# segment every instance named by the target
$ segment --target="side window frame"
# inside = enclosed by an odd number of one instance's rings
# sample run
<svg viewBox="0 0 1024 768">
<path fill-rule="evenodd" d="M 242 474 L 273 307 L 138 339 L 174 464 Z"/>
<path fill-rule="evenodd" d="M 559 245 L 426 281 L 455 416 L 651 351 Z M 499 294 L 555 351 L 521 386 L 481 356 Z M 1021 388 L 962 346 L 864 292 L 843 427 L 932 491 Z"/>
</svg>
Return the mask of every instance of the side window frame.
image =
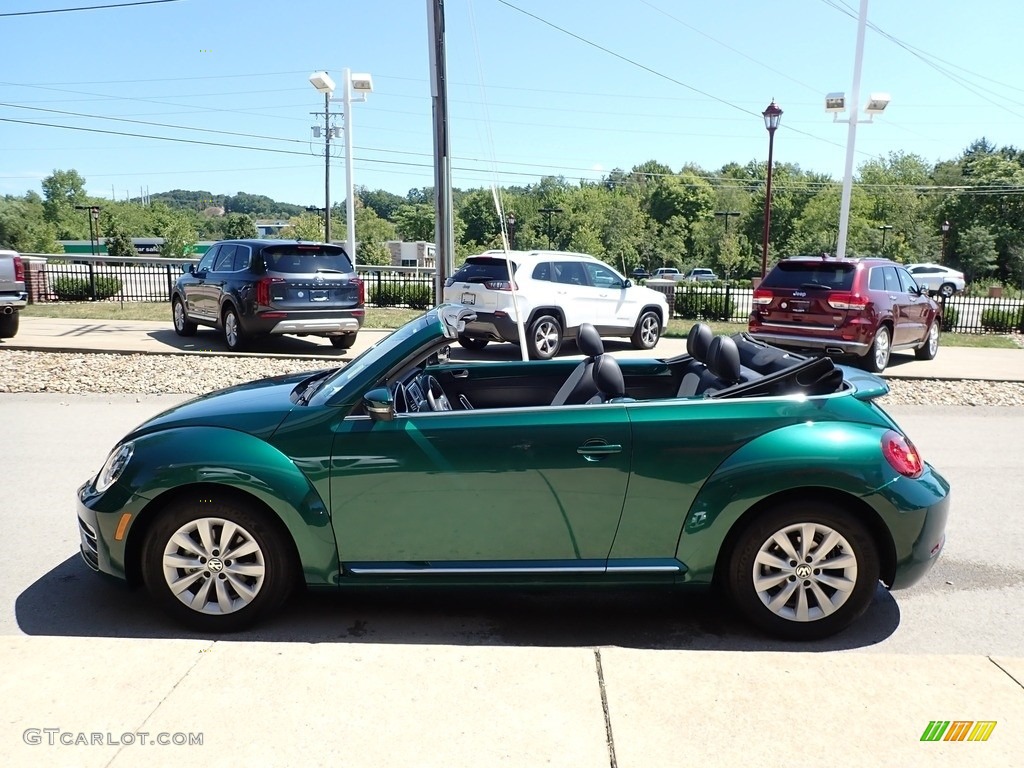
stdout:
<svg viewBox="0 0 1024 768">
<path fill-rule="evenodd" d="M 233 261 L 233 272 L 241 272 L 250 268 L 252 256 L 252 248 L 246 245 L 237 244 L 235 254 Z"/>
<path fill-rule="evenodd" d="M 220 250 L 221 245 L 218 244 L 211 247 L 203 256 L 200 260 L 196 268 L 195 272 L 205 272 L 212 271 L 212 267 L 215 262 Z"/>
<path fill-rule="evenodd" d="M 229 243 L 221 246 L 214 264 L 211 271 L 218 272 L 228 272 L 233 270 L 234 256 L 236 249 L 235 244 Z"/>
</svg>

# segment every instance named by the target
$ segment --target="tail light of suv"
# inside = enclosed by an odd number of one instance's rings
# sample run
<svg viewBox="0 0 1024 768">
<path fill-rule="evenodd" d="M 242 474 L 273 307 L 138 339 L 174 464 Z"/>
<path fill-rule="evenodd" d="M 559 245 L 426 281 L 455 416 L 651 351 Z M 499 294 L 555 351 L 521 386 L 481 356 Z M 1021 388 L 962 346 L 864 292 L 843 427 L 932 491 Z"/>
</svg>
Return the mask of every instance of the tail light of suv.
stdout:
<svg viewBox="0 0 1024 768">
<path fill-rule="evenodd" d="M 827 301 L 829 305 L 834 309 L 849 310 L 857 310 L 862 311 L 866 309 L 870 303 L 870 298 L 849 292 L 833 292 L 829 294 Z"/>
<path fill-rule="evenodd" d="M 508 291 L 518 290 L 518 288 L 513 281 L 507 280 L 489 280 L 484 282 L 484 287 L 489 290 Z"/>
<path fill-rule="evenodd" d="M 262 277 L 256 285 L 256 303 L 260 306 L 270 306 L 271 304 L 272 285 L 286 282 L 283 278 L 271 277 Z"/>
<path fill-rule="evenodd" d="M 16 256 L 13 258 L 14 270 L 14 278 L 15 282 L 25 282 L 25 276 L 24 263 L 20 256 Z"/>
<path fill-rule="evenodd" d="M 351 280 L 352 284 L 356 285 L 358 292 L 360 305 L 365 305 L 366 301 L 366 283 L 360 277 L 356 277 Z"/>
<path fill-rule="evenodd" d="M 773 298 L 773 293 L 771 290 L 758 288 L 753 291 L 753 305 L 766 306 L 770 304 Z"/>
</svg>

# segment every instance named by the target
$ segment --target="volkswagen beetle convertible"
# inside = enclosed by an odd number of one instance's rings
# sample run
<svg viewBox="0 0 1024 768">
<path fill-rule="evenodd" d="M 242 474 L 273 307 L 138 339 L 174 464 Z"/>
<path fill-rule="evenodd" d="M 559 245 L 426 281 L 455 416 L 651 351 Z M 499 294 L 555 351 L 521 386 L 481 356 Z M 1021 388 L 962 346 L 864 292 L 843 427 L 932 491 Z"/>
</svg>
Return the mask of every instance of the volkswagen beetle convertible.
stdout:
<svg viewBox="0 0 1024 768">
<path fill-rule="evenodd" d="M 337 590 L 356 585 L 514 584 L 719 586 L 742 615 L 768 633 L 791 639 L 820 638 L 842 630 L 866 610 L 880 581 L 893 590 L 912 585 L 928 571 L 943 546 L 949 487 L 875 400 L 888 391 L 885 382 L 870 374 L 782 351 L 741 334 L 715 337 L 708 325 L 693 326 L 684 355 L 669 359 L 622 359 L 604 353 L 596 330 L 582 327 L 577 342 L 584 357 L 530 362 L 453 362 L 442 353 L 473 315 L 469 308 L 443 304 L 394 332 L 343 368 L 256 381 L 199 397 L 148 420 L 116 444 L 100 471 L 77 491 L 82 557 L 91 568 L 146 588 L 158 604 L 195 629 L 235 631 L 280 607 L 296 587 Z"/>
</svg>

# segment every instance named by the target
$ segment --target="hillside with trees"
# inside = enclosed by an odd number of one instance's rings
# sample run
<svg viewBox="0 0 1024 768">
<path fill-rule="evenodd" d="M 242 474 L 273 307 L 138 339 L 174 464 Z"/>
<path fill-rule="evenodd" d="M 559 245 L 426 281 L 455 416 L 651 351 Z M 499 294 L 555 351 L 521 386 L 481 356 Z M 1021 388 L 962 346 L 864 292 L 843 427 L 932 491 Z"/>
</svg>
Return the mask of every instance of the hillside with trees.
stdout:
<svg viewBox="0 0 1024 768">
<path fill-rule="evenodd" d="M 652 160 L 628 170 L 615 169 L 599 181 L 575 181 L 547 176 L 532 184 L 501 189 L 504 211 L 515 216 L 514 246 L 523 249 L 549 247 L 593 253 L 627 273 L 636 267 L 711 267 L 724 276 L 745 277 L 760 269 L 766 170 L 764 162 L 731 163 L 712 171 L 691 165 L 676 169 Z M 860 164 L 853 187 L 847 252 L 856 255 L 880 254 L 901 262 L 937 261 L 961 268 L 971 280 L 991 280 L 1024 286 L 1024 151 L 978 139 L 954 159 L 932 164 L 916 154 L 895 153 Z M 301 207 L 253 194 L 215 195 L 203 190 L 170 190 L 142 200 L 114 201 L 85 195 L 85 180 L 76 170 L 56 170 L 42 181 L 42 195 L 33 191 L 0 199 L 0 246 L 27 252 L 59 252 L 58 240 L 89 238 L 88 213 L 75 206 L 99 205 L 101 238 L 165 237 L 167 255 L 181 255 L 194 241 L 255 235 L 254 219 L 270 218 L 290 221 L 280 236 L 318 239 L 324 229 L 320 216 Z M 830 253 L 835 250 L 839 219 L 840 181 L 782 162 L 774 167 L 770 260 L 798 254 Z M 403 195 L 361 187 L 356 189 L 356 233 L 361 263 L 387 263 L 386 240 L 432 240 L 434 231 L 433 189 L 416 188 Z M 456 260 L 501 244 L 500 224 L 489 189 L 453 190 Z M 331 209 L 333 232 L 345 232 L 345 206 L 342 202 Z M 944 238 L 942 223 L 950 223 Z"/>
</svg>

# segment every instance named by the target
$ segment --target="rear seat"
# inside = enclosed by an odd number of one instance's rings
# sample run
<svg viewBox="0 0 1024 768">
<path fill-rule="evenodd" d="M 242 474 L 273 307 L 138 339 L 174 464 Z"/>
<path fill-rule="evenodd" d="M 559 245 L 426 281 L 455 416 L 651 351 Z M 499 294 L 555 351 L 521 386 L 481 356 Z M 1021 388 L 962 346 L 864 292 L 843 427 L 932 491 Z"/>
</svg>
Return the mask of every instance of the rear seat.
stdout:
<svg viewBox="0 0 1024 768">
<path fill-rule="evenodd" d="M 678 397 L 695 395 L 701 383 L 702 378 L 707 372 L 706 362 L 709 350 L 715 336 L 709 325 L 698 323 L 693 325 L 687 336 L 687 351 L 692 359 L 683 366 L 683 373 L 677 393 Z"/>
</svg>

